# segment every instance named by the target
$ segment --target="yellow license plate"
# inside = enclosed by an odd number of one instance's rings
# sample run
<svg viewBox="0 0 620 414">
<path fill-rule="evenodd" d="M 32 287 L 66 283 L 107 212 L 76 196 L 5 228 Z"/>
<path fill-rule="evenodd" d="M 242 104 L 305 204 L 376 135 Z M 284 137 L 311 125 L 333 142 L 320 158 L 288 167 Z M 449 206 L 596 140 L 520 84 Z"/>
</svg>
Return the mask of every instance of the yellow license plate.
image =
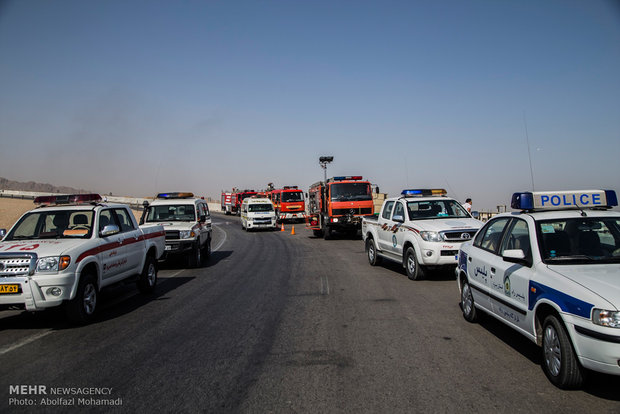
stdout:
<svg viewBox="0 0 620 414">
<path fill-rule="evenodd" d="M 20 289 L 20 285 L 16 284 L 4 284 L 0 285 L 0 294 L 8 294 L 19 293 Z"/>
</svg>

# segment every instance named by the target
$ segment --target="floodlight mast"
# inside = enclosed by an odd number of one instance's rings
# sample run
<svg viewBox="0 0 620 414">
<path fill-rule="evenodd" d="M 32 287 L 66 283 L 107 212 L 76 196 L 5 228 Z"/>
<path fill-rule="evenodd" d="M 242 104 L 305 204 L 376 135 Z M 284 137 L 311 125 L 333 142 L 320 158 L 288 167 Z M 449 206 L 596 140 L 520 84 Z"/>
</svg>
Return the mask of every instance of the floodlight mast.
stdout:
<svg viewBox="0 0 620 414">
<path fill-rule="evenodd" d="M 327 182 L 327 164 L 331 163 L 332 162 L 334 157 L 332 156 L 321 156 L 319 159 L 319 163 L 323 169 L 324 171 L 324 182 Z"/>
</svg>

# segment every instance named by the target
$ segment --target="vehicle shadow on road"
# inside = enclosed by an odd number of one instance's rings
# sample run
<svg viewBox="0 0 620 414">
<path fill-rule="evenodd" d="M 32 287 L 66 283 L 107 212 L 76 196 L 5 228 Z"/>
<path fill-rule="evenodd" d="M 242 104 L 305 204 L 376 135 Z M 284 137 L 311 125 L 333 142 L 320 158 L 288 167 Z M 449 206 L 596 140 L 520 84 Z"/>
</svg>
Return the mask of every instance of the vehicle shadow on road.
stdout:
<svg viewBox="0 0 620 414">
<path fill-rule="evenodd" d="M 159 262 L 158 265 L 160 270 L 176 270 L 208 268 L 213 266 L 217 264 L 218 262 L 227 258 L 234 252 L 232 251 L 223 251 L 219 250 L 211 253 L 210 257 L 203 263 L 200 267 L 194 268 L 189 267 L 187 261 L 186 257 L 182 256 L 174 256 L 167 259 Z"/>
<path fill-rule="evenodd" d="M 451 268 L 426 269 L 423 278 L 419 280 L 415 280 L 409 281 L 413 283 L 436 282 L 441 281 L 455 281 L 456 277 L 454 272 L 454 268 L 450 267 Z M 383 259 L 381 263 L 377 266 L 402 274 L 407 279 L 406 269 L 399 263 L 389 260 Z M 455 284 L 456 289 L 456 281 Z"/>
<path fill-rule="evenodd" d="M 479 321 L 480 325 L 507 345 L 525 357 L 531 362 L 539 366 L 542 364 L 541 349 L 527 338 L 508 326 L 488 315 L 483 314 Z M 597 397 L 613 401 L 620 401 L 620 395 L 617 390 L 620 389 L 620 377 L 591 371 L 584 370 L 585 381 L 581 391 L 582 391 Z M 545 376 L 541 367 L 540 375 Z"/>
</svg>

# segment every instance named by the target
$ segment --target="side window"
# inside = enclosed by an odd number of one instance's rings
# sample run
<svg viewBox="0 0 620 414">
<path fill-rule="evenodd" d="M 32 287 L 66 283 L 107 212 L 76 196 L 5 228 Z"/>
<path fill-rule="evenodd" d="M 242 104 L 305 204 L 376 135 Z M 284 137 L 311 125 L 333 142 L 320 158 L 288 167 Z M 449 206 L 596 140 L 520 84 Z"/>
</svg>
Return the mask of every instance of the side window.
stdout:
<svg viewBox="0 0 620 414">
<path fill-rule="evenodd" d="M 384 210 L 382 214 L 382 218 L 390 220 L 392 210 L 394 205 L 394 201 L 387 201 Z"/>
<path fill-rule="evenodd" d="M 510 218 L 502 218 L 500 219 L 492 220 L 484 227 L 479 231 L 474 240 L 473 244 L 477 247 L 495 253 L 499 250 L 503 232 Z"/>
<path fill-rule="evenodd" d="M 208 204 L 204 203 L 203 205 L 202 203 L 202 208 L 204 211 L 205 212 L 200 214 L 208 217 L 210 216 L 209 207 L 208 209 Z"/>
<path fill-rule="evenodd" d="M 404 218 L 404 208 L 402 204 L 403 203 L 397 202 L 395 205 L 393 217 L 399 215 Z"/>
<path fill-rule="evenodd" d="M 133 224 L 133 220 L 129 216 L 130 213 L 125 209 L 121 208 L 115 209 L 115 210 L 118 220 L 120 224 L 120 228 L 121 232 L 125 232 L 134 230 L 135 228 Z"/>
<path fill-rule="evenodd" d="M 116 217 L 113 213 L 111 209 L 107 209 L 101 211 L 99 219 L 99 231 L 101 231 L 108 225 L 117 225 L 120 230 L 120 226 L 116 219 Z"/>
<path fill-rule="evenodd" d="M 526 220 L 515 219 L 507 233 L 504 244 L 501 250 L 502 254 L 504 250 L 517 249 L 521 249 L 524 253 L 526 258 L 531 258 L 530 239 L 528 226 Z"/>
</svg>

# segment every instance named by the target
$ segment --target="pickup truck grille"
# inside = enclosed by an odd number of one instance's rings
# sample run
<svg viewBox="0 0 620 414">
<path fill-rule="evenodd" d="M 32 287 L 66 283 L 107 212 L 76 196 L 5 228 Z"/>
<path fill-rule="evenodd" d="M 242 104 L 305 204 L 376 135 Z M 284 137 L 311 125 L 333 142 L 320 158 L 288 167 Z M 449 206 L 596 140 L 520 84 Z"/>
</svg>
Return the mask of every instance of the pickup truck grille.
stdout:
<svg viewBox="0 0 620 414">
<path fill-rule="evenodd" d="M 445 241 L 456 242 L 462 242 L 467 241 L 473 238 L 477 230 L 469 229 L 471 230 L 463 230 L 455 231 L 443 232 L 443 236 Z"/>
<path fill-rule="evenodd" d="M 334 216 L 345 215 L 368 215 L 372 214 L 372 208 L 348 208 L 344 209 L 332 209 L 332 213 Z"/>
<path fill-rule="evenodd" d="M 0 254 L 0 277 L 10 277 L 30 274 L 31 268 L 33 272 L 37 259 L 37 254 L 16 254 L 6 253 L 4 254 Z"/>
<path fill-rule="evenodd" d="M 179 239 L 180 237 L 180 232 L 177 230 L 171 230 L 169 231 L 165 231 L 165 239 Z"/>
</svg>

